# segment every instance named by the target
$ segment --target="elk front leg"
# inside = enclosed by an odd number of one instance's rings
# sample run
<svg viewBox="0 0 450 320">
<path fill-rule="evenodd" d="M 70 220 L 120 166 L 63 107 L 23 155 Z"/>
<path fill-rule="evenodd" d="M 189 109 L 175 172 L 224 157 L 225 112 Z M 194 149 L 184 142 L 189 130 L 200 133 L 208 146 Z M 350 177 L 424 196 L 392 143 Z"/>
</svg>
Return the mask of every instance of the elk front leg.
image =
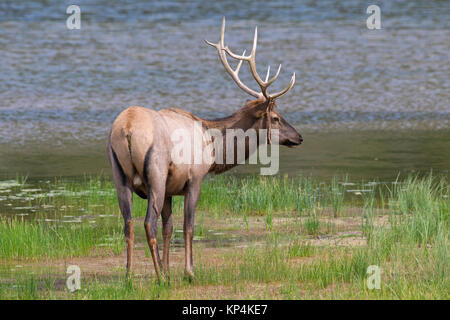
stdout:
<svg viewBox="0 0 450 320">
<path fill-rule="evenodd" d="M 163 267 L 165 275 L 169 278 L 169 256 L 170 242 L 173 231 L 172 208 L 172 197 L 166 197 L 164 201 L 164 205 L 162 211 L 162 229 L 164 245 L 163 248 Z"/>
<path fill-rule="evenodd" d="M 184 227 L 185 253 L 185 274 L 191 281 L 194 277 L 193 267 L 192 248 L 192 243 L 194 232 L 194 221 L 195 209 L 200 196 L 201 186 L 201 180 L 192 181 L 188 184 L 187 191 L 185 196 L 184 211 Z"/>
</svg>

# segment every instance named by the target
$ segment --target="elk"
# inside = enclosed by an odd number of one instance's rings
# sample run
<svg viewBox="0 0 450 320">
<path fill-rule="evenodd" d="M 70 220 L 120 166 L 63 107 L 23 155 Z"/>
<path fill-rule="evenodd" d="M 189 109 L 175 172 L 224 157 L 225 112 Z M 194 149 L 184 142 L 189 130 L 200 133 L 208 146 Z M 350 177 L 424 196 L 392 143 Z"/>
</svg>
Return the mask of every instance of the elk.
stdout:
<svg viewBox="0 0 450 320">
<path fill-rule="evenodd" d="M 293 147 L 302 143 L 302 137 L 275 109 L 275 100 L 290 90 L 295 83 L 295 72 L 288 86 L 278 93 L 268 94 L 267 89 L 279 76 L 281 64 L 273 78 L 269 78 L 270 66 L 264 82 L 256 71 L 255 58 L 257 39 L 257 29 L 255 29 L 252 52 L 248 55 L 236 55 L 224 44 L 225 18 L 223 18 L 219 43 L 205 42 L 216 48 L 221 62 L 232 78 L 241 89 L 257 99 L 248 102 L 240 109 L 226 118 L 211 120 L 202 119 L 186 111 L 174 108 L 155 111 L 151 109 L 135 106 L 129 108 L 120 113 L 114 121 L 109 136 L 107 147 L 107 155 L 112 168 L 113 178 L 116 189 L 120 210 L 124 220 L 124 233 L 127 246 L 127 275 L 132 271 L 133 261 L 134 231 L 132 217 L 132 192 L 149 201 L 144 222 L 146 237 L 158 280 L 169 276 L 169 248 L 173 230 L 172 211 L 172 196 L 185 196 L 184 208 L 185 276 L 193 280 L 192 242 L 194 231 L 194 212 L 200 196 L 202 178 L 209 173 L 221 173 L 235 166 L 237 162 L 230 164 L 209 163 L 193 164 L 175 163 L 170 156 L 174 145 L 170 134 L 180 128 L 186 128 L 188 132 L 203 135 L 203 141 L 208 144 L 212 138 L 204 133 L 207 128 L 219 129 L 226 136 L 227 129 L 259 130 L 264 129 L 277 129 L 279 133 L 278 144 Z M 239 79 L 239 71 L 244 61 L 249 64 L 251 73 L 261 89 L 260 92 L 252 90 Z M 157 241 L 157 221 L 160 213 L 162 217 L 163 257 L 161 262 Z M 227 61 L 227 55 L 239 61 L 237 66 L 234 70 Z M 193 121 L 200 121 L 202 126 L 193 132 Z M 246 150 L 244 157 L 248 157 L 252 150 Z M 246 143 L 245 148 L 250 148 Z"/>
</svg>

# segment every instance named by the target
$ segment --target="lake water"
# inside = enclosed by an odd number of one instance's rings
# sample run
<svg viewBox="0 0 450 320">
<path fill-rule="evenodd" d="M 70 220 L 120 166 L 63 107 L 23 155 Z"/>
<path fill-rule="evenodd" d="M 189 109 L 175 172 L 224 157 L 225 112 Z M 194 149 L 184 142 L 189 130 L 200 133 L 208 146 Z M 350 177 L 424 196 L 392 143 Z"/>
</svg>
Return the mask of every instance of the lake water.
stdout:
<svg viewBox="0 0 450 320">
<path fill-rule="evenodd" d="M 0 12 L 0 178 L 23 174 L 32 177 L 69 176 L 110 171 L 105 155 L 106 138 L 113 119 L 128 106 L 139 105 L 156 109 L 178 107 L 204 117 L 214 118 L 231 114 L 250 97 L 239 89 L 225 72 L 214 49 L 206 45 L 203 40 L 218 41 L 222 15 L 227 17 L 226 41 L 234 51 L 251 48 L 254 27 L 258 25 L 259 37 L 257 57 L 260 74 L 269 63 L 273 68 L 283 62 L 283 68 L 273 90 L 284 87 L 295 70 L 297 77 L 296 86 L 278 101 L 278 109 L 303 135 L 305 143 L 297 149 L 282 149 L 281 173 L 313 175 L 326 178 L 341 173 L 364 179 L 379 178 L 393 179 L 400 173 L 435 171 L 447 175 L 450 166 L 450 1 L 266 1 L 173 1 L 165 2 L 129 1 L 113 4 L 109 1 L 19 1 L 1 0 Z M 368 30 L 366 9 L 371 3 L 381 6 L 382 30 Z M 66 9 L 71 3 L 81 6 L 81 30 L 68 30 Z M 256 87 L 247 69 L 241 71 L 244 82 Z M 236 168 L 237 173 L 257 172 L 254 166 Z"/>
</svg>

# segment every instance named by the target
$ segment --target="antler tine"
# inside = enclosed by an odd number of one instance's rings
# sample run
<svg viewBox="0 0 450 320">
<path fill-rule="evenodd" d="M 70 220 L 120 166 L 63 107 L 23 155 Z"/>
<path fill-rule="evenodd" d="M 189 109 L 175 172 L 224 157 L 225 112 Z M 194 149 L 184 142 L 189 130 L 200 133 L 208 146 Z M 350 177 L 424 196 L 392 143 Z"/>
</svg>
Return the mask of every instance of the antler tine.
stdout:
<svg viewBox="0 0 450 320">
<path fill-rule="evenodd" d="M 284 94 L 292 88 L 295 83 L 295 72 L 294 72 L 292 77 L 291 78 L 289 85 L 283 90 L 277 93 L 273 94 L 270 95 L 270 98 L 273 99 L 277 98 Z"/>
<path fill-rule="evenodd" d="M 221 61 L 225 69 L 231 76 L 238 86 L 244 91 L 253 96 L 257 98 L 261 98 L 262 94 L 251 89 L 243 83 L 239 78 L 238 74 L 243 63 L 243 59 L 238 59 L 241 60 L 235 70 L 232 69 L 227 60 L 225 52 L 226 48 L 224 44 L 225 22 L 225 17 L 223 17 L 220 37 L 219 42 L 216 44 L 209 41 L 205 40 L 206 43 L 216 48 L 218 52 Z M 245 49 L 242 56 L 245 56 Z"/>
<path fill-rule="evenodd" d="M 240 60 L 235 70 L 236 74 L 238 74 L 243 62 L 243 60 Z M 245 55 L 246 51 L 245 49 L 243 52 L 243 55 Z"/>
<path fill-rule="evenodd" d="M 265 82 L 267 82 L 270 74 L 270 66 L 269 64 L 268 68 L 265 80 Z"/>
<path fill-rule="evenodd" d="M 254 78 L 257 82 L 261 88 L 263 94 L 266 98 L 265 90 L 267 87 L 266 83 L 262 80 L 256 70 L 256 61 L 255 61 L 257 42 L 258 33 L 257 31 L 257 27 L 255 27 L 254 37 L 253 41 L 253 45 L 250 56 L 240 55 L 240 56 L 235 54 L 226 46 L 224 49 L 230 56 L 236 59 L 240 60 L 244 60 L 249 62 L 251 72 Z"/>
<path fill-rule="evenodd" d="M 281 68 L 281 64 L 280 64 L 276 73 L 268 82 L 267 78 L 269 77 L 266 77 L 266 81 L 265 81 L 267 85 L 268 86 L 274 82 L 277 78 L 280 72 Z"/>
</svg>

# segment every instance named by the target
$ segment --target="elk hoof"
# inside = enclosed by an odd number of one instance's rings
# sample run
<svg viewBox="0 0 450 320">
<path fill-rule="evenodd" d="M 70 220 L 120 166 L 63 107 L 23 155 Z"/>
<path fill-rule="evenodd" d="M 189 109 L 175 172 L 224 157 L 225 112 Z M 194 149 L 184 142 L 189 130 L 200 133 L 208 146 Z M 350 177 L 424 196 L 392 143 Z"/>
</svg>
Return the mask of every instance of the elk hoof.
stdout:
<svg viewBox="0 0 450 320">
<path fill-rule="evenodd" d="M 185 279 L 189 281 L 190 282 L 192 282 L 194 279 L 194 274 L 193 272 L 189 270 L 185 270 Z"/>
</svg>

